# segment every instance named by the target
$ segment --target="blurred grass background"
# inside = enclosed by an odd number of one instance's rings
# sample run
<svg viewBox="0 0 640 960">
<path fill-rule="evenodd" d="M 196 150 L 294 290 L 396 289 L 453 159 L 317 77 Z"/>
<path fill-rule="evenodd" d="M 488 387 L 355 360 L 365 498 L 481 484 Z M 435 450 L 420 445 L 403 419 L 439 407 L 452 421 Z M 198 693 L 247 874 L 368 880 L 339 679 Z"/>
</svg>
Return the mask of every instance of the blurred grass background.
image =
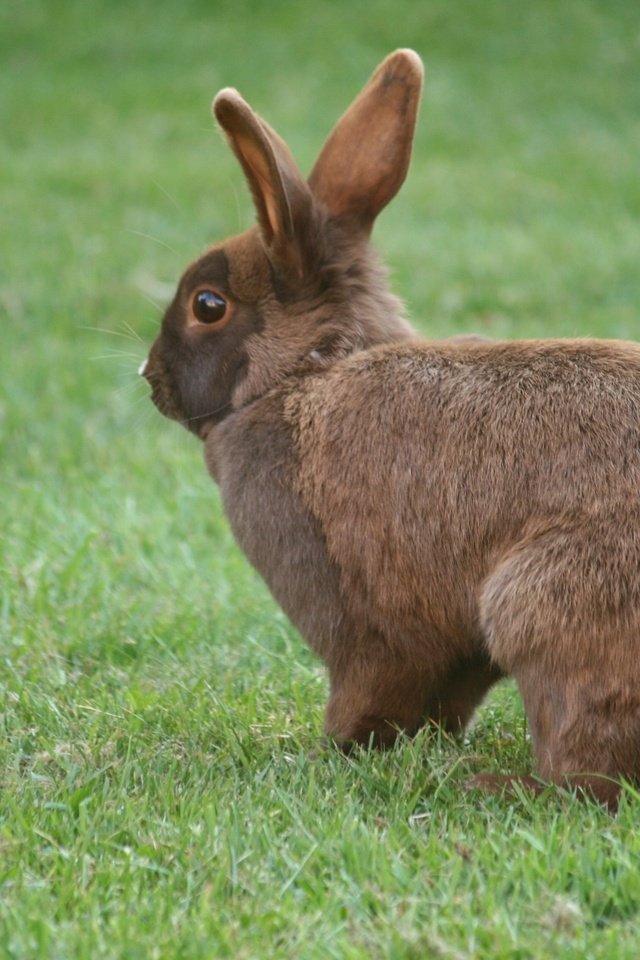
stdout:
<svg viewBox="0 0 640 960">
<path fill-rule="evenodd" d="M 469 739 L 458 745 L 423 737 L 388 756 L 346 760 L 316 752 L 325 690 L 323 673 L 234 546 L 194 440 L 155 414 L 136 375 L 174 282 L 201 248 L 252 223 L 252 212 L 241 174 L 210 120 L 209 101 L 220 87 L 233 84 L 285 137 L 307 171 L 327 133 L 378 62 L 396 46 L 413 46 L 426 62 L 426 86 L 413 166 L 401 194 L 381 217 L 375 235 L 417 327 L 433 336 L 474 330 L 493 337 L 597 335 L 638 339 L 640 332 L 640 17 L 632 0 L 495 0 L 295 3 L 234 0 L 153 3 L 141 0 L 5 0 L 0 8 L 0 323 L 1 614 L 0 620 L 0 957 L 637 957 L 638 843 L 632 799 L 614 822 L 595 809 L 465 797 L 461 783 L 475 769 L 526 769 L 531 762 L 519 701 L 508 686 L 491 698 Z"/>
</svg>

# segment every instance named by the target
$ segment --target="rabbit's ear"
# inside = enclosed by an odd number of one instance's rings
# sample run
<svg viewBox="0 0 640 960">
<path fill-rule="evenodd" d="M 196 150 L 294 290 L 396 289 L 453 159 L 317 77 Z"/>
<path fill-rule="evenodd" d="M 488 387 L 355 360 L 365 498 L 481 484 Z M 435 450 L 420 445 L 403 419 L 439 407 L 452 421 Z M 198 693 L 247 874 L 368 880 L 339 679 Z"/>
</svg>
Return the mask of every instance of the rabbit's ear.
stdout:
<svg viewBox="0 0 640 960">
<path fill-rule="evenodd" d="M 389 55 L 378 67 L 360 94 L 337 123 L 324 146 L 308 180 L 314 195 L 325 204 L 332 215 L 352 217 L 367 233 L 372 227 L 376 216 L 393 197 L 403 183 L 408 169 L 423 80 L 423 67 L 419 56 L 413 50 L 401 49 Z"/>
<path fill-rule="evenodd" d="M 283 261 L 297 270 L 302 270 L 304 241 L 308 234 L 314 206 L 312 194 L 287 146 L 274 130 L 252 110 L 235 89 L 225 88 L 213 100 L 213 113 L 242 166 L 253 196 L 259 223 L 268 251 L 276 260 Z"/>
</svg>

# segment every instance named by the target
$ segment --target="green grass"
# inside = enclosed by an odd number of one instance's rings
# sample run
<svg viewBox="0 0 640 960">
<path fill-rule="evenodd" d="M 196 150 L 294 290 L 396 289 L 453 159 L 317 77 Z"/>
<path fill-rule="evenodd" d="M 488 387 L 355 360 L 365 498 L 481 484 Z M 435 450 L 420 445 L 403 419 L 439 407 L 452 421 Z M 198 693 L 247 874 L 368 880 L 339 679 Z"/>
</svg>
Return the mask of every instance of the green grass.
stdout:
<svg viewBox="0 0 640 960">
<path fill-rule="evenodd" d="M 307 170 L 326 132 L 379 60 L 399 44 L 417 47 L 428 67 L 425 96 L 411 177 L 375 232 L 419 328 L 438 336 L 470 330 L 495 336 L 594 335 L 640 338 L 640 259 L 640 34 L 633 0 L 460 1 L 440 0 L 329 0 L 319 5 L 233 0 L 160 4 L 137 0 L 5 0 L 0 10 L 0 242 L 2 535 L 0 625 L 0 956 L 15 958 L 468 958 L 637 958 L 640 939 L 639 799 L 629 791 L 616 818 L 570 799 L 504 799 L 465 794 L 464 782 L 473 771 L 529 771 L 532 762 L 520 702 L 511 685 L 496 690 L 461 744 L 427 733 L 385 755 L 361 753 L 347 759 L 321 745 L 325 675 L 235 547 L 193 439 L 155 414 L 135 370 L 155 332 L 159 308 L 186 263 L 208 243 L 249 224 L 253 215 L 240 173 L 209 121 L 210 98 L 222 85 L 235 85 L 284 134 Z"/>
</svg>

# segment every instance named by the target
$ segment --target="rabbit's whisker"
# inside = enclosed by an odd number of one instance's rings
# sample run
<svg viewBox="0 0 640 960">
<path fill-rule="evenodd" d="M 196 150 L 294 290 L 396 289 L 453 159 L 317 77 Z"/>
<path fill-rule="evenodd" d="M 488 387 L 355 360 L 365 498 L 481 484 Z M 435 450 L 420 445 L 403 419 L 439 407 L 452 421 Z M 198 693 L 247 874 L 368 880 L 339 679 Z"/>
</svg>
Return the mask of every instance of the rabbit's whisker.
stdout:
<svg viewBox="0 0 640 960">
<path fill-rule="evenodd" d="M 151 241 L 165 248 L 178 257 L 177 251 L 167 243 L 158 238 L 140 231 L 129 228 L 127 228 L 126 232 Z"/>
<path fill-rule="evenodd" d="M 127 321 L 123 319 L 121 322 L 123 327 L 131 334 L 134 339 L 141 343 L 144 342 L 142 338 Z"/>
<path fill-rule="evenodd" d="M 142 298 L 152 305 L 153 307 L 161 313 L 164 312 L 164 306 L 158 302 L 150 295 L 138 289 L 138 292 Z M 161 323 L 159 318 L 153 318 L 153 322 L 157 325 Z"/>
<path fill-rule="evenodd" d="M 171 202 L 178 212 L 183 216 L 185 212 L 184 209 L 167 189 L 160 184 L 157 180 L 153 179 L 151 181 L 156 188 Z"/>
<path fill-rule="evenodd" d="M 92 361 L 99 361 L 109 359 L 131 359 L 135 361 L 139 359 L 135 354 L 122 351 L 115 351 L 107 354 L 98 355 L 88 358 Z"/>
<path fill-rule="evenodd" d="M 105 328 L 90 326 L 79 326 L 77 329 L 92 332 L 96 332 L 118 337 L 134 342 L 143 342 L 140 337 L 133 336 L 126 332 L 112 330 Z"/>
</svg>

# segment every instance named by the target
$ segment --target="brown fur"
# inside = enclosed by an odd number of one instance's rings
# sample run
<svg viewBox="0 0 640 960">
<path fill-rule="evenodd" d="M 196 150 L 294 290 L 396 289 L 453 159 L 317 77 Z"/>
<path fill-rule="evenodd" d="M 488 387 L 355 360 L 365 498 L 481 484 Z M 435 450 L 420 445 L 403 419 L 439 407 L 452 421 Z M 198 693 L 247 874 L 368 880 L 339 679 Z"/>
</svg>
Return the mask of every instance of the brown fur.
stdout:
<svg viewBox="0 0 640 960">
<path fill-rule="evenodd" d="M 222 91 L 214 109 L 243 167 L 256 202 L 259 226 L 209 251 L 185 273 L 144 371 L 159 409 L 187 425 L 205 441 L 205 456 L 237 539 L 292 621 L 328 666 L 331 688 L 325 728 L 339 742 L 391 744 L 400 730 L 411 732 L 430 720 L 460 731 L 489 687 L 504 674 L 515 676 L 523 696 L 540 777 L 581 791 L 615 808 L 620 790 L 616 777 L 640 777 L 640 346 L 590 340 L 498 343 L 464 338 L 442 343 L 419 341 L 408 326 L 367 238 L 375 217 L 398 189 L 406 175 L 421 85 L 421 67 L 415 54 L 399 50 L 384 62 L 333 131 L 306 183 L 283 142 L 233 91 Z M 229 312 L 219 326 L 198 322 L 192 297 L 204 288 L 225 298 Z M 490 790 L 509 788 L 517 778 L 484 776 L 474 784 Z M 539 791 L 539 781 L 520 777 L 523 788 Z"/>
</svg>

